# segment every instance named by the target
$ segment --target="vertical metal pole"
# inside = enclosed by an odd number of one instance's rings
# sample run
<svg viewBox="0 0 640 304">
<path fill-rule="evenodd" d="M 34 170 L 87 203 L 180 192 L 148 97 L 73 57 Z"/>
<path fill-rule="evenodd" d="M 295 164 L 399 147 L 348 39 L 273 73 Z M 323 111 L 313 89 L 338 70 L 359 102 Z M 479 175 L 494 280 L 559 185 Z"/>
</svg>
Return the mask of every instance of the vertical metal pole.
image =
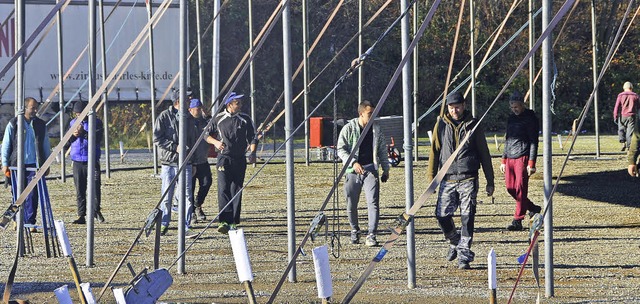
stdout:
<svg viewBox="0 0 640 304">
<path fill-rule="evenodd" d="M 188 0 L 180 0 L 179 36 L 180 46 L 179 50 L 180 90 L 179 123 L 179 151 L 182 151 L 179 155 L 178 167 L 183 168 L 185 165 L 186 156 L 187 122 L 186 118 L 188 106 L 186 93 L 188 73 L 187 66 L 188 44 L 187 35 L 188 5 Z M 178 269 L 178 274 L 185 274 L 185 255 L 180 254 L 185 251 L 186 216 L 186 169 L 182 169 L 179 176 L 178 185 L 180 196 L 179 194 L 178 213 L 178 246 L 177 255 L 179 256 Z"/>
<path fill-rule="evenodd" d="M 86 267 L 94 267 L 94 217 L 96 202 L 95 198 L 96 192 L 96 185 L 93 176 L 96 169 L 96 131 L 96 117 L 95 108 L 93 105 L 88 116 L 88 155 L 87 168 L 88 172 L 87 177 L 87 197 L 86 220 L 87 237 L 86 238 Z M 92 98 L 96 93 L 96 4 L 96 0 L 89 0 L 88 4 L 89 16 L 88 18 L 89 22 L 89 51 L 88 55 L 89 61 L 89 98 Z"/>
<path fill-rule="evenodd" d="M 551 95 L 552 67 L 552 35 L 550 35 L 543 41 L 542 48 L 542 67 L 543 71 L 542 88 L 543 135 L 544 145 L 543 149 L 544 163 L 543 171 L 544 173 L 544 204 L 547 211 L 544 220 L 545 266 L 545 296 L 554 297 L 553 253 L 553 243 L 552 202 L 550 198 L 550 194 L 553 186 L 552 181 L 552 160 L 551 115 L 550 107 Z M 548 26 L 552 16 L 552 0 L 543 0 L 542 29 L 545 30 Z"/>
<path fill-rule="evenodd" d="M 410 210 L 414 203 L 413 174 L 413 159 L 411 158 L 413 146 L 412 141 L 411 119 L 403 119 L 404 135 L 404 142 L 403 146 L 404 152 L 407 157 L 405 157 L 405 196 L 406 210 Z M 416 288 L 416 282 L 415 240 L 415 227 L 412 221 L 407 227 L 407 284 L 408 288 Z M 407 62 L 402 70 L 403 117 L 413 117 L 412 93 L 411 63 Z M 402 55 L 408 51 L 410 42 L 410 17 L 406 14 L 401 21 L 401 41 Z M 400 10 L 404 11 L 408 8 L 409 0 L 402 0 L 400 3 Z"/>
<path fill-rule="evenodd" d="M 283 27 L 283 66 L 284 88 L 285 124 L 285 138 L 290 138 L 293 128 L 292 97 L 292 75 L 290 59 L 291 57 L 290 34 L 290 1 L 287 1 L 283 9 L 282 17 Z M 288 258 L 290 262 L 296 250 L 295 227 L 295 206 L 294 183 L 294 155 L 293 140 L 286 141 L 286 167 L 287 189 L 287 215 L 288 237 Z M 296 282 L 296 268 L 294 264 L 289 273 L 289 282 Z"/>
<path fill-rule="evenodd" d="M 596 11 L 595 0 L 592 0 L 591 3 L 592 39 L 592 60 L 593 84 L 595 89 L 597 85 L 598 72 L 597 57 L 597 42 Z M 594 120 L 595 126 L 596 148 L 596 158 L 600 158 L 600 149 L 599 126 L 598 96 L 598 90 L 594 90 Z"/>
<path fill-rule="evenodd" d="M 24 143 L 25 139 L 24 132 L 25 128 L 24 115 L 24 68 L 25 58 L 22 54 L 15 63 L 15 111 L 17 119 L 17 133 L 15 145 L 17 146 L 17 180 L 18 178 L 17 187 L 18 193 L 22 193 L 24 189 L 25 185 L 24 181 L 26 176 L 24 161 Z M 16 25 L 15 42 L 15 50 L 20 49 L 24 43 L 25 37 L 25 0 L 16 0 L 15 5 L 15 21 Z M 17 226 L 17 243 L 19 247 L 19 257 L 24 256 L 24 235 L 23 231 L 24 221 L 24 215 L 23 208 L 20 208 L 16 218 Z"/>
<path fill-rule="evenodd" d="M 201 101 L 204 100 L 204 73 L 203 66 L 202 45 L 201 38 L 202 34 L 201 31 L 200 8 L 200 0 L 195 0 L 196 18 L 196 25 L 197 41 L 198 63 L 199 88 L 199 98 Z"/>
<path fill-rule="evenodd" d="M 414 161 L 417 162 L 419 157 L 418 146 L 419 148 L 419 139 L 418 132 L 419 122 L 417 112 L 418 114 L 418 92 L 419 84 L 418 80 L 419 66 L 419 44 L 416 45 L 416 50 L 413 54 L 413 120 L 414 128 L 413 132 L 414 154 Z M 413 29 L 414 37 L 418 30 L 419 26 L 418 20 L 419 8 L 417 0 L 413 5 Z"/>
<path fill-rule="evenodd" d="M 109 178 L 111 177 L 110 164 L 110 156 L 109 145 L 110 141 L 109 132 L 109 104 L 107 91 L 105 90 L 102 96 L 104 102 L 103 111 L 103 124 L 105 163 L 105 169 L 106 177 Z M 100 29 L 101 50 L 102 64 L 101 63 L 102 80 L 107 79 L 107 60 L 106 53 L 105 34 L 104 0 L 99 0 L 99 9 L 98 11 L 100 22 L 101 31 Z"/>
<path fill-rule="evenodd" d="M 62 15 L 60 11 L 56 12 L 57 18 L 57 22 L 56 26 L 57 36 L 58 62 L 58 84 L 59 88 L 58 93 L 60 113 L 59 118 L 60 138 L 63 138 L 65 131 L 65 121 L 64 117 L 65 111 L 64 91 L 63 70 L 63 47 L 62 24 Z M 65 151 L 61 151 L 59 156 L 60 160 L 61 180 L 62 182 L 66 182 L 66 166 Z M 59 2 L 60 0 L 55 1 Z"/>
<path fill-rule="evenodd" d="M 256 118 L 255 93 L 254 95 L 255 89 L 254 64 L 253 60 L 249 62 L 250 93 L 251 117 L 255 127 Z M 254 55 L 253 54 L 253 42 L 254 38 L 253 31 L 253 9 L 252 0 L 248 0 L 248 27 L 250 47 L 250 56 Z"/>
<path fill-rule="evenodd" d="M 150 94 L 151 116 L 151 120 L 152 130 L 155 130 L 156 110 L 156 106 L 155 71 L 155 65 L 154 44 L 153 27 L 149 26 L 149 58 L 150 72 L 152 76 L 150 79 Z M 157 147 L 154 143 L 153 148 L 153 165 L 154 175 L 159 175 L 158 164 L 158 154 Z M 148 20 L 151 20 L 153 13 L 153 0 L 147 0 L 147 14 Z"/>
<path fill-rule="evenodd" d="M 475 0 L 469 0 L 470 18 L 470 41 L 471 73 L 471 95 L 472 113 L 473 117 L 476 117 L 476 77 L 475 54 L 475 30 L 476 32 L 475 23 Z"/>
<path fill-rule="evenodd" d="M 304 102 L 304 117 L 307 117 L 309 112 L 309 99 L 308 101 L 309 90 L 308 81 L 309 71 L 308 67 L 309 63 L 308 52 L 309 48 L 308 33 L 308 16 L 307 12 L 308 8 L 308 0 L 302 0 L 302 9 L 303 53 L 304 63 L 303 68 Z M 305 163 L 309 167 L 310 159 L 310 155 L 309 151 L 310 147 L 309 137 L 310 135 L 309 124 L 309 120 L 305 120 Z"/>
<path fill-rule="evenodd" d="M 535 110 L 535 86 L 534 81 L 536 72 L 535 67 L 535 53 L 529 60 L 529 101 L 530 101 L 529 105 L 530 109 Z M 535 0 L 529 0 L 529 49 L 531 49 L 535 43 L 536 40 L 535 35 L 535 24 L 534 20 L 535 8 Z"/>
<path fill-rule="evenodd" d="M 219 93 L 220 71 L 220 19 L 219 17 L 214 20 L 213 25 L 212 64 L 212 99 L 218 96 Z M 213 0 L 214 6 L 213 15 L 217 17 L 221 5 L 220 0 Z M 213 104 L 213 108 L 212 113 L 217 113 L 218 107 L 218 103 L 212 100 Z"/>
<path fill-rule="evenodd" d="M 363 24 L 363 0 L 358 0 L 358 11 L 359 9 L 358 18 L 358 57 L 363 53 L 363 38 L 362 34 Z M 358 106 L 363 100 L 363 89 L 364 73 L 364 69 L 362 65 L 358 70 Z"/>
</svg>

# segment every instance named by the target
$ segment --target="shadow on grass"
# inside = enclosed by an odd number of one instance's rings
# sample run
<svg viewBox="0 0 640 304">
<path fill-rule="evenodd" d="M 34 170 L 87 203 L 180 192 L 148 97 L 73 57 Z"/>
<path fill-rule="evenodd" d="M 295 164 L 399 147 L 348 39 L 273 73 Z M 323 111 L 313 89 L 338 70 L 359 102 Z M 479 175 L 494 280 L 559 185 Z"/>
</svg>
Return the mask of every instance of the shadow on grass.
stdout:
<svg viewBox="0 0 640 304">
<path fill-rule="evenodd" d="M 613 171 L 594 172 L 586 174 L 569 176 L 563 177 L 557 191 L 562 194 L 584 199 L 632 207 L 640 207 L 640 191 L 637 190 L 640 184 L 640 179 L 629 176 L 626 170 L 617 170 Z"/>
</svg>

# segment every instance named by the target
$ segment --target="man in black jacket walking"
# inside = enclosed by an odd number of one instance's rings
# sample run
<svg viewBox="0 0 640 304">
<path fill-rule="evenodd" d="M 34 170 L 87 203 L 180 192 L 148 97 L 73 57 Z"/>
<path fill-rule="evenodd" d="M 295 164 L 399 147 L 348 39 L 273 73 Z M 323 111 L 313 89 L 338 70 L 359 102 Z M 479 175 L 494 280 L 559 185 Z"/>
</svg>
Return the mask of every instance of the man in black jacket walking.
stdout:
<svg viewBox="0 0 640 304">
<path fill-rule="evenodd" d="M 528 183 L 529 177 L 537 171 L 535 166 L 537 154 L 539 125 L 538 120 L 533 110 L 526 109 L 522 95 L 516 91 L 510 98 L 509 102 L 510 108 L 513 113 L 508 117 L 505 146 L 501 162 L 500 170 L 505 176 L 505 182 L 507 190 L 512 197 L 516 200 L 516 206 L 513 221 L 506 228 L 511 231 L 518 231 L 523 229 L 522 223 L 527 211 L 534 213 L 539 213 L 542 208 L 530 201 L 528 197 Z"/>
</svg>

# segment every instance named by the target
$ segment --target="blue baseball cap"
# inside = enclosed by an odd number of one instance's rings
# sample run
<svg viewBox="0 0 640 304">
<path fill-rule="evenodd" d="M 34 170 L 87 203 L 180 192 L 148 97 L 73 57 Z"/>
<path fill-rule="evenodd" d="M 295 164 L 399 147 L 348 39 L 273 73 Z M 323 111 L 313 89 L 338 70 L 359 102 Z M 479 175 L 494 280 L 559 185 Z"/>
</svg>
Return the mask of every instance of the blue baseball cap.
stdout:
<svg viewBox="0 0 640 304">
<path fill-rule="evenodd" d="M 193 108 L 201 107 L 202 106 L 202 102 L 198 99 L 191 99 L 190 101 L 190 105 L 189 107 L 190 109 Z"/>
<path fill-rule="evenodd" d="M 229 96 L 225 101 L 225 105 L 227 105 L 233 101 L 233 100 L 238 99 L 240 99 L 245 95 L 241 94 L 236 94 L 236 92 L 231 92 Z"/>
</svg>

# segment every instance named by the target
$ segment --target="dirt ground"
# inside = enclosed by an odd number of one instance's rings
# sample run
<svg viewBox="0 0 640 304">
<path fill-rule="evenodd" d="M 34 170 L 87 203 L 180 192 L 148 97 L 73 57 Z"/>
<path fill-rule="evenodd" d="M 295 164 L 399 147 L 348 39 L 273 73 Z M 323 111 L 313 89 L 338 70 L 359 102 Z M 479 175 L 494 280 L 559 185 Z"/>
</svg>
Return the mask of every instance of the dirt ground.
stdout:
<svg viewBox="0 0 640 304">
<path fill-rule="evenodd" d="M 553 200 L 553 231 L 554 297 L 545 298 L 544 235 L 540 242 L 542 288 L 537 290 L 530 266 L 526 269 L 516 291 L 514 303 L 534 303 L 539 291 L 542 303 L 640 303 L 640 255 L 638 233 L 640 226 L 640 192 L 636 191 L 639 180 L 627 176 L 625 155 L 611 153 L 596 161 L 592 155 L 576 157 L 570 161 Z M 488 303 L 487 272 L 487 254 L 492 247 L 497 253 L 498 303 L 506 302 L 517 277 L 518 265 L 516 258 L 527 250 L 527 232 L 507 232 L 504 227 L 511 221 L 514 204 L 506 191 L 498 169 L 500 158 L 493 158 L 496 177 L 495 201 L 480 194 L 473 248 L 477 256 L 471 270 L 457 270 L 457 263 L 445 261 L 447 246 L 433 216 L 434 202 L 431 198 L 415 217 L 416 288 L 407 288 L 406 235 L 402 235 L 354 298 L 354 303 Z M 160 198 L 160 180 L 151 169 L 125 171 L 113 171 L 110 180 L 103 176 L 102 205 L 106 223 L 96 223 L 94 267 L 86 267 L 86 227 L 70 224 L 76 217 L 73 181 L 48 180 L 54 216 L 65 221 L 82 280 L 91 283 L 97 295 L 142 226 L 147 215 Z M 287 236 L 285 167 L 281 162 L 266 166 L 244 192 L 241 228 L 244 229 L 255 278 L 253 286 L 259 303 L 267 302 L 287 264 Z M 175 266 L 170 269 L 174 282 L 160 301 L 187 303 L 247 303 L 247 298 L 242 285 L 238 282 L 228 237 L 209 228 L 186 254 L 186 274 L 178 274 Z M 318 303 L 311 251 L 313 247 L 328 244 L 336 256 L 330 259 L 335 303 L 342 299 L 379 249 L 349 244 L 344 196 L 340 187 L 338 209 L 330 202 L 327 209 L 329 220 L 328 232 L 339 232 L 339 243 L 330 244 L 324 236 L 303 247 L 308 256 L 300 256 L 296 264 L 296 283 L 286 282 L 276 298 L 276 303 Z M 34 236 L 35 253 L 20 258 L 13 293 L 14 297 L 30 300 L 34 303 L 57 303 L 52 290 L 68 283 L 72 298 L 79 303 L 67 260 L 63 258 L 46 258 L 42 233 Z M 334 171 L 332 163 L 314 163 L 308 167 L 298 162 L 295 166 L 296 240 L 300 241 L 327 195 L 331 186 Z M 404 170 L 404 162 L 392 169 L 390 181 L 381 186 L 381 216 L 379 242 L 390 235 L 385 230 L 405 208 Z M 15 233 L 8 229 L 0 233 L 0 280 L 5 281 L 15 252 Z M 128 260 L 136 271 L 152 267 L 153 238 L 143 236 Z M 177 255 L 177 229 L 174 221 L 168 235 L 161 239 L 161 267 L 170 267 Z M 541 158 L 530 185 L 530 198 L 539 205 L 543 200 L 543 167 Z M 425 190 L 426 160 L 415 163 L 414 173 L 416 198 Z M 204 207 L 210 220 L 217 210 L 215 177 L 214 183 Z M 123 287 L 132 277 L 124 266 L 115 278 L 115 286 Z M 554 157 L 552 176 L 556 179 L 563 157 Z M 130 161 L 123 164 L 115 163 L 116 167 L 135 167 L 149 162 Z M 362 201 L 360 211 L 361 225 L 366 226 L 366 204 Z M 101 303 L 115 303 L 112 293 L 108 290 Z M 9 202 L 9 191 L 0 189 L 0 200 Z M 247 170 L 248 178 L 258 170 L 259 166 Z M 59 168 L 54 167 L 51 176 L 59 175 Z M 202 230 L 206 223 L 199 223 L 195 229 Z"/>
</svg>

